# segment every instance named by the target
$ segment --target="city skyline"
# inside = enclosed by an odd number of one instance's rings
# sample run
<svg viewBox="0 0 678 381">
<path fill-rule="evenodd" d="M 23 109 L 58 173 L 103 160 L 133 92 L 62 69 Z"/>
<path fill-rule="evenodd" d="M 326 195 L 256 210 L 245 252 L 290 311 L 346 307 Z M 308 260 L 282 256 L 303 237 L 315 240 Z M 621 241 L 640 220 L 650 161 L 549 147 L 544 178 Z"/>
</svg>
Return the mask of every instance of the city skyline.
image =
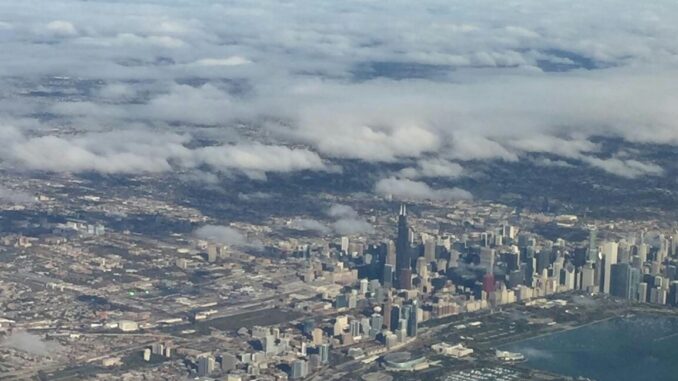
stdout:
<svg viewBox="0 0 678 381">
<path fill-rule="evenodd" d="M 673 85 L 678 75 L 678 2 L 605 0 L 420 1 L 311 0 L 28 0 L 0 2 L 0 376 L 1 381 L 182 381 L 421 381 L 675 380 L 678 375 L 678 185 L 678 99 Z"/>
</svg>

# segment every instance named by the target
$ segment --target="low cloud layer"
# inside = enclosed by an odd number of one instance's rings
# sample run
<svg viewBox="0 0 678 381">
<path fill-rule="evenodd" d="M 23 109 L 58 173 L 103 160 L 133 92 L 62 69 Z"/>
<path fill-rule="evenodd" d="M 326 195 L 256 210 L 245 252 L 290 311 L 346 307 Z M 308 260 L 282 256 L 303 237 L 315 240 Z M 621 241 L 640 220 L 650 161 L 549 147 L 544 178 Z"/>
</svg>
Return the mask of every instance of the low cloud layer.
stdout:
<svg viewBox="0 0 678 381">
<path fill-rule="evenodd" d="M 428 0 L 415 3 L 402 0 L 367 4 L 361 1 L 313 2 L 309 0 L 209 3 L 194 4 L 176 0 L 124 2 L 112 1 L 42 0 L 0 3 L 0 51 L 9 52 L 0 63 L 0 163 L 12 168 L 61 172 L 95 172 L 129 174 L 186 171 L 214 182 L 218 172 L 239 173 L 262 181 L 268 172 L 320 171 L 337 170 L 336 159 L 352 159 L 375 163 L 399 164 L 399 168 L 374 185 L 377 192 L 397 197 L 445 200 L 471 197 L 463 189 L 430 187 L 434 179 L 453 179 L 465 176 L 466 162 L 479 160 L 532 161 L 531 154 L 551 154 L 537 163 L 554 167 L 583 166 L 626 178 L 664 175 L 664 167 L 624 152 L 602 152 L 595 138 L 601 136 L 634 142 L 678 145 L 678 98 L 673 85 L 678 77 L 677 4 L 666 2 L 649 4 L 627 0 L 575 1 L 560 4 L 526 0 L 504 3 Z M 350 231 L 350 216 L 346 224 L 337 219 L 334 230 Z"/>
<path fill-rule="evenodd" d="M 129 130 L 84 133 L 73 137 L 46 136 L 30 137 L 24 136 L 18 129 L 10 127 L 0 127 L 0 137 L 4 137 L 5 146 L 0 147 L 0 158 L 17 165 L 36 170 L 78 172 L 95 171 L 105 173 L 155 173 L 207 166 L 217 171 L 236 171 L 254 178 L 265 178 L 266 172 L 288 172 L 302 170 L 326 170 L 325 164 L 322 159 L 315 153 L 306 149 L 256 143 L 228 144 L 194 148 L 190 147 L 191 137 L 186 134 L 178 134 L 165 131 Z"/>
</svg>

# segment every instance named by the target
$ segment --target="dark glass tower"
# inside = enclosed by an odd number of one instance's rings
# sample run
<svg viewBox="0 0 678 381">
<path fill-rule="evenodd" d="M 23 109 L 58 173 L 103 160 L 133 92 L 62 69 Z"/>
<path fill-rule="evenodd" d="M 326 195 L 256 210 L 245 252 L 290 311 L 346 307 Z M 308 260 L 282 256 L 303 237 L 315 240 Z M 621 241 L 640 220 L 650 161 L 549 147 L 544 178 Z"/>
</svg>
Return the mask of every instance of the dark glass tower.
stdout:
<svg viewBox="0 0 678 381">
<path fill-rule="evenodd" d="M 611 265 L 611 281 L 610 294 L 619 297 L 631 300 L 634 300 L 638 298 L 638 285 L 640 282 L 640 274 L 638 270 L 627 263 L 620 263 Z"/>
<path fill-rule="evenodd" d="M 395 305 L 391 307 L 390 326 L 392 331 L 396 331 L 398 328 L 399 322 L 401 318 L 401 310 L 400 306 L 396 305 Z"/>
<path fill-rule="evenodd" d="M 407 331 L 408 336 L 412 337 L 416 337 L 418 332 L 417 306 L 418 305 L 416 300 L 415 300 L 412 305 L 410 313 L 408 320 Z"/>
<path fill-rule="evenodd" d="M 398 221 L 396 244 L 396 270 L 398 289 L 410 282 L 404 278 L 411 274 L 411 263 L 409 237 L 409 229 L 407 221 L 406 207 L 403 203 L 401 206 Z"/>
</svg>

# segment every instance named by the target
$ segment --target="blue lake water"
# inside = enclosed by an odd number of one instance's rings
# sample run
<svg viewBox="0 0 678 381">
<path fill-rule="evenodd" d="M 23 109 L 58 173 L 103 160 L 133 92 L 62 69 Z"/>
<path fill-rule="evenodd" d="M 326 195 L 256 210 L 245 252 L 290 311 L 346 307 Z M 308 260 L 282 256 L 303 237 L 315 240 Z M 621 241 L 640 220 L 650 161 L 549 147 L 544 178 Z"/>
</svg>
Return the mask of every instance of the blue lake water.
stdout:
<svg viewBox="0 0 678 381">
<path fill-rule="evenodd" d="M 572 330 L 536 338 L 506 346 L 508 350 L 522 352 L 527 358 L 527 365 L 531 367 L 573 377 L 580 376 L 592 378 L 598 381 L 637 381 L 641 380 L 670 381 L 678 381 L 678 318 L 651 316 L 635 316 L 627 318 L 618 318 L 582 327 Z"/>
</svg>

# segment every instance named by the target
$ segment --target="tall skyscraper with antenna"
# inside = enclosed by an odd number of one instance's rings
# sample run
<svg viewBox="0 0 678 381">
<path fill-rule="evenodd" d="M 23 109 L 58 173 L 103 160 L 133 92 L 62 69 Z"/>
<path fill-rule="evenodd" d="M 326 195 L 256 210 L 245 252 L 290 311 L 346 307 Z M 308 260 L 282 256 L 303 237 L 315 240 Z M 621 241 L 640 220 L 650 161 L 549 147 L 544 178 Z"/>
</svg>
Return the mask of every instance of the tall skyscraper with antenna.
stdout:
<svg viewBox="0 0 678 381">
<path fill-rule="evenodd" d="M 409 288 L 408 286 L 411 282 L 411 262 L 409 236 L 409 228 L 407 220 L 407 214 L 406 205 L 402 204 L 400 208 L 398 219 L 396 246 L 396 271 L 398 288 Z"/>
</svg>

